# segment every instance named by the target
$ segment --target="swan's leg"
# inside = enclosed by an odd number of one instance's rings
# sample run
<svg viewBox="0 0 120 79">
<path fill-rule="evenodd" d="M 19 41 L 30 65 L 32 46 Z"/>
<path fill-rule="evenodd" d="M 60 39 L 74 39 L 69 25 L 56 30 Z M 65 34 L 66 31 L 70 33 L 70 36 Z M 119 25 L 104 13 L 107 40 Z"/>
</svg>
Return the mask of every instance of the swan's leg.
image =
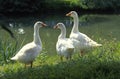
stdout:
<svg viewBox="0 0 120 79">
<path fill-rule="evenodd" d="M 72 60 L 72 56 L 70 56 L 70 60 Z"/>
<path fill-rule="evenodd" d="M 33 61 L 30 62 L 30 66 L 32 69 L 33 65 Z"/>
<path fill-rule="evenodd" d="M 70 59 L 68 58 L 70 57 L 66 57 L 66 60 Z"/>
<path fill-rule="evenodd" d="M 83 50 L 80 52 L 81 56 L 85 55 L 84 54 L 84 51 Z"/>
<path fill-rule="evenodd" d="M 63 57 L 61 55 L 60 57 L 61 61 L 63 61 Z"/>
</svg>

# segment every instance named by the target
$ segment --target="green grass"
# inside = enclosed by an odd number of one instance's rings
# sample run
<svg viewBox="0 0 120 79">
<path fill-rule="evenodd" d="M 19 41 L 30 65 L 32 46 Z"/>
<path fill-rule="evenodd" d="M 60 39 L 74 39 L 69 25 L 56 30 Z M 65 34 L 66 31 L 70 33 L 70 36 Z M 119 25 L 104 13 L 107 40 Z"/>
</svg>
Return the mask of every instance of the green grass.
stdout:
<svg viewBox="0 0 120 79">
<path fill-rule="evenodd" d="M 15 43 L 13 39 L 9 37 L 9 36 L 6 31 L 5 33 L 2 29 L 0 32 L 1 32 L 0 35 L 1 40 L 0 43 L 0 52 L 6 53 L 10 53 L 10 55 L 5 59 L 10 61 L 6 63 L 5 64 L 4 57 L 1 53 L 0 56 L 0 61 L 3 63 L 0 63 L 0 79 L 120 79 L 120 39 L 119 35 L 120 33 L 119 28 L 120 30 L 119 24 L 120 26 L 120 20 L 119 16 L 115 15 L 107 15 L 109 16 L 103 15 L 90 15 L 91 19 L 89 17 L 86 24 L 79 27 L 79 30 L 87 35 L 96 41 L 102 44 L 104 46 L 96 48 L 95 48 L 90 51 L 87 53 L 86 53 L 84 57 L 79 57 L 78 53 L 74 54 L 74 55 L 71 61 L 66 61 L 65 58 L 63 62 L 61 62 L 59 57 L 56 52 L 55 47 L 55 43 L 56 45 L 57 38 L 60 32 L 59 30 L 55 30 L 52 28 L 41 28 L 40 30 L 40 34 L 43 44 L 43 50 L 39 56 L 36 59 L 33 65 L 33 69 L 28 66 L 25 70 L 24 66 L 25 65 L 18 62 L 14 62 L 9 60 L 21 47 L 22 46 L 27 43 L 32 41 L 33 33 L 33 28 L 31 27 L 25 27 L 24 29 L 26 33 L 24 35 L 20 35 L 15 31 L 16 36 L 18 41 L 18 43 L 17 47 L 15 47 Z M 71 27 L 67 27 L 67 38 L 69 34 L 70 33 Z M 5 35 L 3 37 L 2 35 L 3 31 Z M 2 51 L 1 47 L 5 49 Z M 104 18 L 104 20 L 100 19 L 103 18 Z"/>
<path fill-rule="evenodd" d="M 17 79 L 15 78 L 24 79 L 59 79 L 57 78 L 64 79 L 99 79 L 119 79 L 120 77 L 120 70 L 119 72 L 120 66 L 120 52 L 119 48 L 120 46 L 120 42 L 118 43 L 112 42 L 111 40 L 112 43 L 109 42 L 109 45 L 105 44 L 103 47 L 94 49 L 94 50 L 90 52 L 86 55 L 83 57 L 78 57 L 78 54 L 75 54 L 73 58 L 73 60 L 69 61 L 64 60 L 64 62 L 60 62 L 60 61 L 59 57 L 55 55 L 50 57 L 50 56 L 46 54 L 46 51 L 43 51 L 41 55 L 39 55 L 34 63 L 34 67 L 33 68 L 29 68 L 29 67 L 25 69 L 23 64 L 18 63 L 10 63 L 0 67 L 1 73 L 0 71 L 1 79 Z M 113 48 L 110 48 L 112 44 Z"/>
</svg>

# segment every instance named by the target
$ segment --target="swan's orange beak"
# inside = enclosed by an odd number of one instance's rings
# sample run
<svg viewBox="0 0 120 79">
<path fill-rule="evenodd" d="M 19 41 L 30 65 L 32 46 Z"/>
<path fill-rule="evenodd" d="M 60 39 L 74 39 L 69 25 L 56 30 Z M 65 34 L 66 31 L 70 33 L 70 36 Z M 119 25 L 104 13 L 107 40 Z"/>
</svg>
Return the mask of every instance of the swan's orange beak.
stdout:
<svg viewBox="0 0 120 79">
<path fill-rule="evenodd" d="M 52 28 L 57 29 L 58 29 L 58 26 L 56 25 Z"/>
<path fill-rule="evenodd" d="M 42 22 L 42 26 L 45 27 L 48 25 Z"/>
<path fill-rule="evenodd" d="M 72 13 L 70 12 L 65 15 L 67 16 L 71 16 Z"/>
</svg>

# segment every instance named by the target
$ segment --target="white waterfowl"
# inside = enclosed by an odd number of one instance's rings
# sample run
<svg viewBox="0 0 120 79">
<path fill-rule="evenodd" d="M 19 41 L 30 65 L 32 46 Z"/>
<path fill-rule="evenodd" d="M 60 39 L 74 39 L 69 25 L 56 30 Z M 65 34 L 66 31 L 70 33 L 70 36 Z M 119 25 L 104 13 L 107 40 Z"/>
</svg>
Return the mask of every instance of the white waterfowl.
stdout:
<svg viewBox="0 0 120 79">
<path fill-rule="evenodd" d="M 27 64 L 30 64 L 32 68 L 32 65 L 34 60 L 37 56 L 42 50 L 42 44 L 39 34 L 39 28 L 47 25 L 42 22 L 38 21 L 34 24 L 34 38 L 32 42 L 27 44 L 23 46 L 20 50 L 15 56 L 11 58 L 11 60 L 15 60 L 25 64 L 25 68 Z"/>
<path fill-rule="evenodd" d="M 61 59 L 62 61 L 64 56 L 67 60 L 70 59 L 71 59 L 72 55 L 74 52 L 74 47 L 72 41 L 68 38 L 66 38 L 66 29 L 64 24 L 63 23 L 59 23 L 55 26 L 53 27 L 56 29 L 60 29 L 61 30 L 61 34 L 58 36 L 58 40 L 56 44 L 56 50 L 58 54 L 59 55 L 60 55 Z"/>
<path fill-rule="evenodd" d="M 83 55 L 85 50 L 91 48 L 91 47 L 95 47 L 102 46 L 102 45 L 97 43 L 97 42 L 94 41 L 85 34 L 80 32 L 79 31 L 78 27 L 79 23 L 78 15 L 77 12 L 73 11 L 70 12 L 65 15 L 68 16 L 69 16 L 73 18 L 74 19 L 74 23 L 71 33 L 69 37 L 74 41 L 76 40 L 80 42 L 75 43 L 76 45 L 74 46 L 78 48 L 76 49 L 79 50 L 81 54 L 82 55 Z"/>
</svg>

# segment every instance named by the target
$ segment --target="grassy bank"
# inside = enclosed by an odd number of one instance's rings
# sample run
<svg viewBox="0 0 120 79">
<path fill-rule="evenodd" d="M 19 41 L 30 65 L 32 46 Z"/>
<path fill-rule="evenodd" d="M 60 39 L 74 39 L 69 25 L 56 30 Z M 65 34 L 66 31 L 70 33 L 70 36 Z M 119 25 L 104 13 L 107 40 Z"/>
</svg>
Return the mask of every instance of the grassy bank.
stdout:
<svg viewBox="0 0 120 79">
<path fill-rule="evenodd" d="M 69 61 L 64 60 L 64 62 L 60 62 L 60 60 L 58 56 L 51 56 L 47 55 L 45 51 L 44 50 L 40 56 L 39 54 L 39 56 L 34 63 L 34 67 L 33 68 L 29 68 L 25 69 L 23 64 L 17 63 L 12 62 L 8 64 L 4 64 L 4 65 L 0 67 L 0 78 L 3 79 L 59 79 L 57 78 L 62 79 L 89 79 L 119 79 L 120 77 L 120 56 L 120 49 L 119 51 L 120 46 L 120 42 L 110 41 L 108 43 L 107 39 L 105 42 L 104 40 L 104 46 L 100 48 L 97 48 L 90 52 L 86 55 L 83 57 L 79 57 L 78 54 L 75 54 L 73 58 L 73 60 Z"/>
</svg>

